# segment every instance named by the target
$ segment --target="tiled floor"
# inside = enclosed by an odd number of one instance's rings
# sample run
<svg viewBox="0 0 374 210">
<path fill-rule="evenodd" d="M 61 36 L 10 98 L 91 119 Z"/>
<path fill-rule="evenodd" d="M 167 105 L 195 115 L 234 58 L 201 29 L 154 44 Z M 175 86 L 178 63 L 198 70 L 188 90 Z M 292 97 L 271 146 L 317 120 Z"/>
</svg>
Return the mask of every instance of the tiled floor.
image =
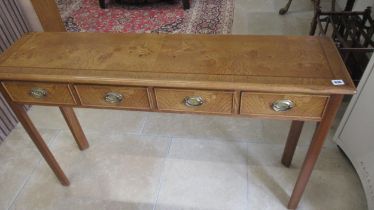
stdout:
<svg viewBox="0 0 374 210">
<path fill-rule="evenodd" d="M 286 121 L 258 120 L 253 119 L 194 115 L 170 114 L 82 109 L 76 110 L 90 143 L 90 148 L 82 152 L 77 147 L 57 109 L 53 108 L 34 106 L 29 113 L 71 181 L 71 187 L 62 187 L 21 127 L 14 130 L 5 142 L 0 145 L 0 209 L 18 210 L 45 209 L 112 209 L 181 210 L 218 209 L 223 210 L 256 209 L 284 209 L 291 192 L 314 128 L 313 123 L 307 123 L 303 131 L 301 141 L 290 169 L 285 168 L 279 163 L 290 122 Z M 340 210 L 367 209 L 365 198 L 360 182 L 351 165 L 329 139 L 326 143 L 300 205 L 300 209 Z M 307 34 L 311 15 L 311 2 L 307 0 L 294 1 L 288 16 L 278 16 L 277 11 L 287 1 L 283 0 L 236 0 L 234 27 L 234 34 Z"/>
</svg>

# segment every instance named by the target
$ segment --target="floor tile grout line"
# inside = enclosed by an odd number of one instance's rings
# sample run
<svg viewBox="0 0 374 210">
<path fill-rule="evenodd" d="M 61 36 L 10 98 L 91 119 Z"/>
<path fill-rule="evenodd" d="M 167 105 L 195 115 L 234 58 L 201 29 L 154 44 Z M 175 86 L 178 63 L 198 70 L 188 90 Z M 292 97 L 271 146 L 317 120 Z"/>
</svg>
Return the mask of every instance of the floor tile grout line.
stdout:
<svg viewBox="0 0 374 210">
<path fill-rule="evenodd" d="M 142 135 L 144 130 L 145 126 L 146 123 L 149 118 L 149 115 L 146 115 L 142 122 L 141 129 L 140 128 L 140 133 L 138 134 Z"/>
<path fill-rule="evenodd" d="M 247 205 L 246 206 L 248 210 L 249 208 L 249 154 L 248 156 L 249 152 L 249 144 L 247 141 L 246 146 L 246 200 Z"/>
<path fill-rule="evenodd" d="M 10 204 L 7 209 L 8 210 L 15 204 L 15 202 L 19 196 L 21 192 L 22 192 L 36 170 L 40 167 L 41 162 L 44 160 L 42 156 L 41 156 L 33 168 L 31 172 L 25 179 L 23 183 L 19 189 L 18 189 L 16 194 L 10 203 Z M 58 131 L 47 144 L 49 147 L 55 141 L 62 131 L 61 129 L 58 129 Z"/>
<path fill-rule="evenodd" d="M 186 137 L 180 136 L 168 136 L 158 135 L 148 134 L 144 134 L 142 135 L 152 136 L 167 137 L 171 137 L 179 141 L 183 141 L 183 139 L 188 139 L 188 141 L 202 141 L 200 140 L 206 141 L 217 142 L 236 143 L 243 143 L 261 145 L 266 145 L 285 146 L 286 142 L 280 143 L 263 142 L 257 141 L 249 141 L 244 139 L 242 140 L 233 140 L 228 141 L 221 139 L 203 138 L 188 137 L 187 135 Z M 301 143 L 296 146 L 298 147 L 304 147 L 308 148 L 309 146 L 309 144 Z M 338 145 L 335 145 L 330 146 L 328 145 L 324 145 L 323 148 L 333 148 Z"/>
<path fill-rule="evenodd" d="M 43 160 L 42 156 L 37 162 L 37 163 L 33 169 L 32 170 L 30 174 L 29 174 L 20 188 L 17 192 L 13 199 L 12 200 L 8 208 L 6 209 L 9 210 L 15 203 L 15 202 L 24 188 L 27 184 L 31 178 L 34 173 L 40 165 L 42 160 Z"/>
<path fill-rule="evenodd" d="M 166 169 L 166 162 L 170 154 L 170 150 L 173 142 L 173 138 L 171 136 L 170 141 L 170 142 L 168 146 L 168 150 L 166 155 L 165 158 L 162 168 L 162 169 L 159 180 L 157 189 L 158 188 L 155 202 L 152 210 L 155 210 L 158 204 L 158 201 L 162 185 L 163 179 L 164 174 Z"/>
</svg>

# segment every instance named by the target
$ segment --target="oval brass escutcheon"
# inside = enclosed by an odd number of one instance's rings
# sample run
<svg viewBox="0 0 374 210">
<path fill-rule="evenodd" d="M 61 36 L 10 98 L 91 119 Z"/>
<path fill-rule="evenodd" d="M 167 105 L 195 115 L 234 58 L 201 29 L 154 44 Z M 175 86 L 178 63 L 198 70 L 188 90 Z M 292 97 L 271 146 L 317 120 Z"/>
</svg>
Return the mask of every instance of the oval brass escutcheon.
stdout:
<svg viewBox="0 0 374 210">
<path fill-rule="evenodd" d="M 184 103 L 186 106 L 193 107 L 200 106 L 204 104 L 204 101 L 202 97 L 200 96 L 188 96 L 184 98 Z"/>
<path fill-rule="evenodd" d="M 282 112 L 287 111 L 291 109 L 295 106 L 294 102 L 288 99 L 281 99 L 283 100 L 278 100 L 273 102 L 272 105 L 272 109 L 277 112 Z"/>
<path fill-rule="evenodd" d="M 123 95 L 121 93 L 113 92 L 109 92 L 105 94 L 104 99 L 106 102 L 115 104 L 116 103 L 121 103 L 124 99 Z"/>
<path fill-rule="evenodd" d="M 30 95 L 35 98 L 40 99 L 46 97 L 48 94 L 47 90 L 44 89 L 39 87 L 35 87 L 30 90 Z"/>
</svg>

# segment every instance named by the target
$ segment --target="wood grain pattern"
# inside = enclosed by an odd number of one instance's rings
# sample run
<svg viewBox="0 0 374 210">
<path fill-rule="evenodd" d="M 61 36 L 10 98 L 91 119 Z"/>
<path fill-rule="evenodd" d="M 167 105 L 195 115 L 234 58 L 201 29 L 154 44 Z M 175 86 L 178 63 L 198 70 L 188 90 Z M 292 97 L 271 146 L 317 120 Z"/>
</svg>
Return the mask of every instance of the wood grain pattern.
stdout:
<svg viewBox="0 0 374 210">
<path fill-rule="evenodd" d="M 241 93 L 240 91 L 236 91 L 234 92 L 233 103 L 233 113 L 235 114 L 239 114 L 240 112 L 240 107 Z"/>
<path fill-rule="evenodd" d="M 322 116 L 328 97 L 329 96 L 321 96 L 313 95 L 315 96 L 306 95 L 284 94 L 262 93 L 247 92 L 243 92 L 241 97 L 240 114 L 252 116 L 265 116 L 276 117 L 276 116 L 287 119 L 303 120 L 307 119 L 312 120 L 320 120 Z M 272 109 L 272 102 L 283 99 L 288 99 L 294 102 L 295 107 L 287 111 L 283 112 L 277 112 Z"/>
<path fill-rule="evenodd" d="M 148 87 L 147 90 L 149 100 L 151 109 L 153 111 L 157 111 L 158 108 L 157 107 L 156 96 L 155 98 L 154 88 L 152 87 Z"/>
<path fill-rule="evenodd" d="M 326 36 L 323 37 L 323 38 L 318 41 L 320 41 L 320 45 L 324 47 L 323 48 L 325 56 L 329 56 L 328 63 L 333 74 L 335 78 L 340 79 L 341 79 L 349 86 L 355 87 L 355 86 L 352 80 L 347 80 L 344 78 L 350 78 L 348 71 L 340 71 L 339 69 L 345 68 L 345 65 L 340 54 L 331 38 Z"/>
<path fill-rule="evenodd" d="M 197 112 L 210 113 L 231 114 L 233 105 L 233 92 L 217 91 L 190 90 L 174 89 L 164 89 L 156 88 L 155 91 L 156 98 L 158 109 L 161 111 L 166 111 L 179 112 L 177 111 L 186 112 Z M 188 96 L 198 96 L 202 97 L 204 101 L 203 105 L 197 107 L 185 106 L 184 99 Z"/>
<path fill-rule="evenodd" d="M 0 63 L 7 59 L 7 58 L 19 49 L 22 45 L 28 41 L 28 39 L 32 37 L 32 33 L 25 33 L 19 40 L 12 44 L 10 48 L 9 48 L 5 51 L 1 53 L 0 54 Z"/>
<path fill-rule="evenodd" d="M 75 88 L 79 96 L 81 104 L 88 107 L 109 107 L 124 108 L 131 109 L 131 108 L 148 110 L 150 107 L 147 90 L 146 88 L 132 87 L 111 86 L 91 85 L 75 85 Z M 105 95 L 109 92 L 114 92 L 119 93 L 123 95 L 123 101 L 119 103 L 109 103 L 104 100 Z"/>
<path fill-rule="evenodd" d="M 218 89 L 299 93 L 328 94 L 354 94 L 355 89 L 343 65 L 333 65 L 340 62 L 339 58 L 327 43 L 332 40 L 324 40 L 322 45 L 321 37 L 285 36 L 256 36 L 222 35 L 218 36 L 204 35 L 133 34 L 89 33 L 33 33 L 25 43 L 0 63 L 0 79 L 5 80 L 13 79 L 29 81 L 41 81 L 102 84 L 131 85 L 158 87 L 164 87 L 167 80 L 169 87 L 179 88 Z M 339 87 L 331 84 L 331 79 L 343 79 L 347 84 Z"/>
<path fill-rule="evenodd" d="M 21 102 L 27 104 L 36 104 L 67 105 L 74 105 L 76 104 L 70 90 L 69 85 L 65 84 L 58 84 L 34 82 L 25 82 L 7 81 L 2 83 L 14 102 Z M 43 98 L 35 98 L 32 96 L 30 94 L 31 89 L 37 87 L 42 88 L 47 91 L 48 95 Z"/>
<path fill-rule="evenodd" d="M 332 95 L 329 101 L 325 112 L 322 120 L 319 124 L 313 137 L 301 169 L 297 180 L 290 199 L 288 203 L 288 209 L 294 209 L 297 207 L 303 193 L 310 177 L 315 164 L 317 160 L 323 145 L 325 139 L 334 120 L 339 107 L 342 101 L 343 97 L 342 95 Z"/>
<path fill-rule="evenodd" d="M 293 121 L 282 160 L 287 167 L 290 163 L 304 122 L 308 120 L 320 121 L 310 146 L 290 200 L 288 206 L 293 209 L 297 207 L 328 132 L 344 94 L 355 94 L 355 88 L 343 63 L 332 41 L 323 37 L 283 36 L 197 35 L 82 33 L 81 33 L 34 33 L 25 36 L 0 57 L 0 80 L 3 85 L 0 89 L 10 102 L 27 131 L 63 185 L 69 184 L 67 179 L 26 114 L 16 102 L 60 106 L 63 113 L 80 147 L 85 148 L 85 137 L 74 114 L 69 106 L 141 110 L 150 111 L 243 116 L 277 119 L 292 119 Z M 270 105 L 278 99 L 290 99 L 297 105 L 287 112 L 274 112 Z M 30 98 L 29 94 L 30 88 L 36 86 L 45 87 L 50 94 L 43 100 Z M 103 100 L 105 94 L 110 91 L 119 92 L 125 96 L 125 100 L 118 104 L 109 104 Z M 186 106 L 183 99 L 187 96 L 202 96 L 204 103 L 197 107 Z M 335 86 L 330 82 L 334 79 L 342 79 L 346 85 Z"/>
<path fill-rule="evenodd" d="M 31 0 L 31 2 L 36 13 L 42 26 L 44 31 L 49 32 L 62 32 L 66 31 L 57 6 L 55 0 Z"/>
</svg>

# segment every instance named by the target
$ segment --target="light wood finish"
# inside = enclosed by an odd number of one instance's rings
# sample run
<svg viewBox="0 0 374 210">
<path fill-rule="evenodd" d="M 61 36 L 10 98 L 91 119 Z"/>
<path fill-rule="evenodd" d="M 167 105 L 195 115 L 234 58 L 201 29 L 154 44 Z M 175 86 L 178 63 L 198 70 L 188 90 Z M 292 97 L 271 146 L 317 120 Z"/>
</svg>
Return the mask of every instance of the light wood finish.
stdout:
<svg viewBox="0 0 374 210">
<path fill-rule="evenodd" d="M 45 32 L 62 32 L 66 31 L 57 6 L 55 0 L 31 0 L 34 9 Z"/>
<path fill-rule="evenodd" d="M 88 148 L 89 146 L 89 144 L 82 129 L 76 116 L 72 107 L 61 107 L 63 106 L 59 107 L 62 114 L 69 127 L 80 150 L 84 150 Z"/>
<path fill-rule="evenodd" d="M 301 134 L 304 123 L 304 121 L 292 121 L 291 127 L 289 132 L 286 144 L 284 150 L 283 155 L 281 160 L 282 164 L 288 167 L 290 166 L 298 141 Z"/>
<path fill-rule="evenodd" d="M 153 87 L 164 87 L 166 82 L 168 87 L 205 89 L 234 90 L 265 92 L 280 92 L 322 94 L 351 94 L 355 93 L 355 88 L 331 40 L 325 37 L 285 36 L 256 36 L 222 35 L 217 36 L 205 35 L 134 34 L 89 33 L 34 33 L 24 37 L 26 43 L 10 50 L 13 52 L 0 65 L 0 79 L 7 80 L 64 82 L 76 83 L 129 85 Z M 335 86 L 331 84 L 331 79 L 343 79 L 347 85 L 341 86 Z"/>
<path fill-rule="evenodd" d="M 29 117 L 23 105 L 14 103 L 9 96 L 5 90 L 3 86 L 0 86 L 0 90 L 4 97 L 7 101 L 14 113 L 25 130 L 40 152 L 47 163 L 55 174 L 58 179 L 62 185 L 67 186 L 71 184 L 61 168 L 46 144 L 36 128 Z"/>
<path fill-rule="evenodd" d="M 258 93 L 250 92 L 243 92 L 241 99 L 241 106 L 240 113 L 244 115 L 256 116 L 267 117 L 277 117 L 287 119 L 295 119 L 303 120 L 301 119 L 316 120 L 320 120 L 322 116 L 326 103 L 328 99 L 328 96 L 318 96 L 287 94 Z M 292 101 L 296 105 L 292 109 L 282 112 L 277 112 L 272 109 L 272 103 L 278 100 L 282 100 L 287 99 Z"/>
<path fill-rule="evenodd" d="M 157 105 L 156 98 L 154 93 L 154 89 L 153 87 L 149 87 L 148 89 L 147 87 L 148 99 L 149 97 L 150 106 L 152 111 L 156 111 L 158 110 Z"/>
<path fill-rule="evenodd" d="M 51 104 L 57 105 L 61 104 L 66 105 L 76 105 L 75 101 L 72 95 L 68 84 L 49 83 L 33 82 L 21 82 L 7 81 L 3 83 L 5 88 L 9 94 L 13 101 L 18 102 L 29 104 Z M 37 98 L 33 97 L 30 93 L 32 88 L 36 87 L 41 88 L 47 91 L 47 96 L 42 98 Z"/>
<path fill-rule="evenodd" d="M 157 106 L 160 111 L 185 112 L 198 112 L 209 113 L 230 114 L 232 113 L 233 101 L 233 92 L 215 91 L 192 90 L 170 89 L 166 89 L 156 88 L 155 91 Z M 191 96 L 201 96 L 204 102 L 201 106 L 194 107 L 185 105 L 184 98 Z"/>
<path fill-rule="evenodd" d="M 301 169 L 297 180 L 290 199 L 288 203 L 288 209 L 294 209 L 297 207 L 311 174 L 315 164 L 317 160 L 323 145 L 324 141 L 335 118 L 335 116 L 342 101 L 343 97 L 342 95 L 332 95 L 327 106 L 325 113 L 322 120 L 319 124 L 313 137 Z"/>
<path fill-rule="evenodd" d="M 241 95 L 240 91 L 235 91 L 233 101 L 233 113 L 235 114 L 239 114 L 240 110 L 240 101 Z"/>
<path fill-rule="evenodd" d="M 113 86 L 91 85 L 76 85 L 75 88 L 79 96 L 81 104 L 88 107 L 110 107 L 134 109 L 140 109 L 149 110 L 150 108 L 148 97 L 147 88 L 129 87 Z M 123 101 L 119 103 L 109 103 L 105 101 L 105 95 L 109 92 L 114 92 L 122 94 L 123 98 Z"/>
<path fill-rule="evenodd" d="M 288 206 L 295 209 L 299 202 L 339 105 L 344 94 L 355 94 L 355 88 L 343 63 L 332 41 L 325 37 L 279 36 L 199 35 L 82 33 L 33 33 L 25 36 L 12 47 L 0 56 L 0 80 L 7 89 L 0 87 L 1 92 L 10 102 L 31 137 L 62 183 L 67 184 L 66 178 L 24 111 L 20 110 L 20 104 L 31 103 L 60 106 L 67 122 L 80 148 L 84 148 L 87 142 L 72 109 L 66 106 L 129 109 L 165 112 L 177 112 L 258 117 L 276 119 L 294 119 L 291 127 L 282 160 L 285 165 L 289 166 L 299 138 L 303 121 L 320 121 L 311 143 Z M 49 89 L 52 94 L 59 93 L 58 97 L 39 102 L 29 98 L 28 93 L 33 84 L 40 84 Z M 270 106 L 277 99 L 290 99 L 297 105 L 287 112 L 274 112 Z M 117 91 L 126 96 L 123 103 L 116 105 L 104 103 L 103 96 L 110 91 Z M 204 104 L 197 107 L 188 107 L 183 104 L 185 96 L 202 96 Z M 341 79 L 345 84 L 341 86 L 334 86 L 330 80 Z M 61 99 L 65 104 L 60 103 Z"/>
</svg>

